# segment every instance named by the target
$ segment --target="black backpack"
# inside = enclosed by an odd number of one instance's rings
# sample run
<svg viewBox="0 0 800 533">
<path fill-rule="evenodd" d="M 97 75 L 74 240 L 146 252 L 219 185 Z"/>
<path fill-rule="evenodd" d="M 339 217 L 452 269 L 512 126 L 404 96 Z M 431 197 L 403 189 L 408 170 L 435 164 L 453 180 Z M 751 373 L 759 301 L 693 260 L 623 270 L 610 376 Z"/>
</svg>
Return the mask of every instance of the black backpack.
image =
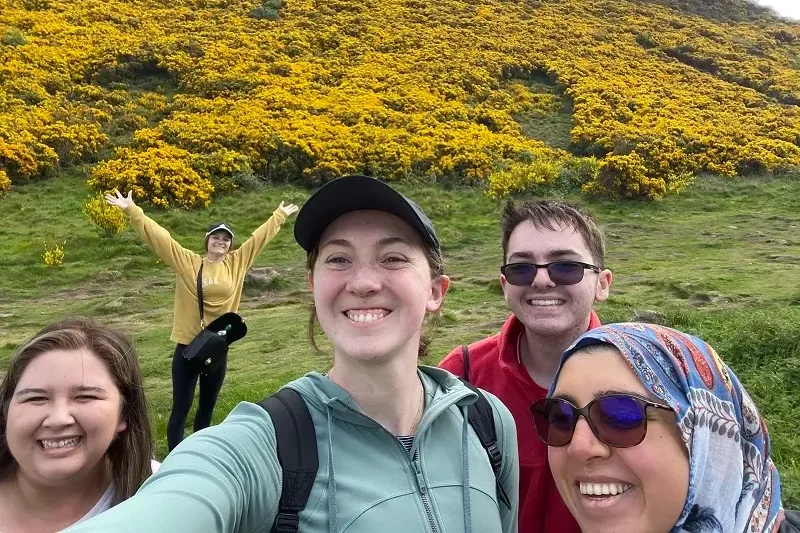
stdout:
<svg viewBox="0 0 800 533">
<path fill-rule="evenodd" d="M 306 404 L 299 393 L 290 388 L 283 388 L 258 404 L 267 411 L 272 419 L 276 434 L 278 459 L 282 469 L 283 477 L 282 488 L 278 511 L 272 533 L 296 533 L 299 526 L 299 514 L 306 506 L 315 480 L 318 468 L 318 455 L 315 428 Z M 498 478 L 502 464 L 502 455 L 498 446 L 492 408 L 484 394 L 468 382 L 462 379 L 465 385 L 478 395 L 478 401 L 468 406 L 468 422 L 474 430 L 487 454 L 496 478 L 497 494 L 502 503 L 511 509 L 510 501 Z"/>
</svg>

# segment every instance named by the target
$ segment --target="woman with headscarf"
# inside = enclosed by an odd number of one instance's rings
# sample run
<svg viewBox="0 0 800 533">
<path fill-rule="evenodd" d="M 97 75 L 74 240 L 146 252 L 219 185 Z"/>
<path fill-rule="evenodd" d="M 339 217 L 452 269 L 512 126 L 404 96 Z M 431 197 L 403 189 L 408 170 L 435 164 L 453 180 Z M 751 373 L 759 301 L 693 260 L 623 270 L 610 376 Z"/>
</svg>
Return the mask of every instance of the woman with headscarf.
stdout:
<svg viewBox="0 0 800 533">
<path fill-rule="evenodd" d="M 757 533 L 798 531 L 798 516 L 782 510 L 780 478 L 770 455 L 770 440 L 762 417 L 735 374 L 724 364 L 712 347 L 696 337 L 665 327 L 641 323 L 609 324 L 585 333 L 563 354 L 560 370 L 547 398 L 531 407 L 538 434 L 549 446 L 549 462 L 560 493 L 585 533 Z"/>
</svg>

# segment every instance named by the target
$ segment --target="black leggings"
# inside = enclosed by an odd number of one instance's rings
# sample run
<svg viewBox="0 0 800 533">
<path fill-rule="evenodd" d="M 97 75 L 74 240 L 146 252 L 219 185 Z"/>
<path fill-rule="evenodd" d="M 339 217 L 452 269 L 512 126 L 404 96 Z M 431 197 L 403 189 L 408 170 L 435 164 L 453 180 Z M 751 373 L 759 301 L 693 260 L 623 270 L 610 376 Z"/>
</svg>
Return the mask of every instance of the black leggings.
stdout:
<svg viewBox="0 0 800 533">
<path fill-rule="evenodd" d="M 214 408 L 226 374 L 227 356 L 215 372 L 207 374 L 202 374 L 192 368 L 187 360 L 182 356 L 182 352 L 186 345 L 177 343 L 173 358 L 172 367 L 173 400 L 171 413 L 167 426 L 167 438 L 169 451 L 173 450 L 183 439 L 186 419 L 192 406 L 195 388 L 199 377 L 199 400 L 194 422 L 194 432 L 207 427 L 211 422 Z"/>
</svg>

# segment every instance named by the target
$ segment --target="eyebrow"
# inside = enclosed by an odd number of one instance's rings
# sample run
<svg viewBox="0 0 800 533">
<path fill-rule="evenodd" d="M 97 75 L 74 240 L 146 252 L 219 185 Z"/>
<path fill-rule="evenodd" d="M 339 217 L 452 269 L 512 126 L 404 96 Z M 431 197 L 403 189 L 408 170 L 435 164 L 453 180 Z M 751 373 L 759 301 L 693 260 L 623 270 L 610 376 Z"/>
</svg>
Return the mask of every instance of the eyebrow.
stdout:
<svg viewBox="0 0 800 533">
<path fill-rule="evenodd" d="M 28 389 L 23 389 L 14 394 L 16 395 L 14 396 L 20 396 L 28 394 L 47 394 L 49 391 L 45 389 L 35 388 L 26 388 Z"/>
<path fill-rule="evenodd" d="M 620 389 L 612 389 L 608 390 L 604 390 L 598 391 L 594 393 L 594 398 L 599 398 L 612 395 L 632 395 L 642 397 L 646 397 L 649 395 L 638 392 L 630 390 Z"/>
<path fill-rule="evenodd" d="M 634 391 L 621 389 L 611 389 L 605 390 L 596 391 L 593 395 L 593 399 L 601 398 L 612 395 L 632 395 L 640 397 L 648 398 L 649 394 L 643 394 Z M 563 399 L 571 403 L 576 406 L 578 405 L 576 398 L 572 395 L 568 393 L 554 394 L 553 398 Z"/>
<path fill-rule="evenodd" d="M 71 392 L 88 392 L 107 393 L 106 389 L 101 387 L 91 386 L 79 386 L 71 388 Z M 14 396 L 19 396 L 31 394 L 40 394 L 38 395 L 48 394 L 51 390 L 40 388 L 28 388 L 18 391 Z"/>
<path fill-rule="evenodd" d="M 378 246 L 385 246 L 398 243 L 411 246 L 412 244 L 409 240 L 401 237 L 385 237 L 378 241 Z M 321 249 L 327 246 L 334 246 L 353 247 L 354 245 L 352 241 L 345 239 L 331 239 L 326 241 L 320 245 L 320 249 Z"/>
<path fill-rule="evenodd" d="M 569 249 L 558 249 L 547 252 L 544 256 L 546 260 L 566 258 L 580 258 L 581 256 L 577 251 Z M 521 251 L 519 252 L 515 252 L 509 255 L 509 259 L 514 258 L 535 260 L 535 257 L 533 253 L 528 251 Z"/>
<path fill-rule="evenodd" d="M 569 402 L 574 405 L 576 405 L 577 401 L 573 395 L 566 393 L 562 393 L 560 394 L 554 394 L 551 398 L 565 400 Z"/>
<path fill-rule="evenodd" d="M 72 392 L 88 392 L 107 393 L 106 389 L 101 387 L 93 386 L 80 386 L 72 388 Z"/>
</svg>

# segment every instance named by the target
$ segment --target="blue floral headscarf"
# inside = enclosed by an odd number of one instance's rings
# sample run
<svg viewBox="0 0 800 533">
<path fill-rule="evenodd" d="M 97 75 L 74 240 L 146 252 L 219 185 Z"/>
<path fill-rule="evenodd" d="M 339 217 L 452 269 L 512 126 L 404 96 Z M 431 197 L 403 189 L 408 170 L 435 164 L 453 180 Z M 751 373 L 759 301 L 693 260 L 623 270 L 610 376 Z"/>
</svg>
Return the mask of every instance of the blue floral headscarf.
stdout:
<svg viewBox="0 0 800 533">
<path fill-rule="evenodd" d="M 641 323 L 623 323 L 603 326 L 589 331 L 580 337 L 563 355 L 561 364 L 575 352 L 588 345 L 603 343 L 615 346 L 642 383 L 649 391 L 674 409 L 678 426 L 690 457 L 690 475 L 687 500 L 672 533 L 769 533 L 777 531 L 783 519 L 779 475 L 770 456 L 770 441 L 765 424 L 754 403 L 733 372 L 725 365 L 712 347 L 696 337 L 665 327 Z M 551 396 L 558 380 L 558 373 L 550 391 Z"/>
</svg>

